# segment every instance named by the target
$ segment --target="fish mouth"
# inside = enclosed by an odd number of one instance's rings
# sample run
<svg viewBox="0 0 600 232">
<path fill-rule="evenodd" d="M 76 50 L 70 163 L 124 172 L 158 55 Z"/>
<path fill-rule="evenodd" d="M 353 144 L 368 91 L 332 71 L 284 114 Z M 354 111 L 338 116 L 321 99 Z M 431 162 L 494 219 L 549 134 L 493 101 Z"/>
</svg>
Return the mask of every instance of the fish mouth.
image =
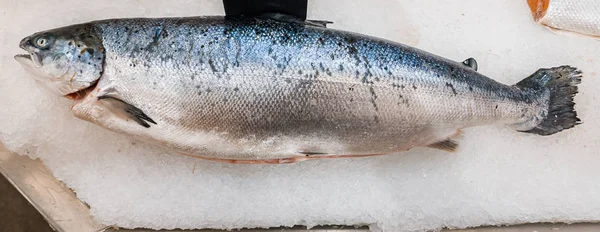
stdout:
<svg viewBox="0 0 600 232">
<path fill-rule="evenodd" d="M 29 62 L 27 61 L 31 62 L 32 60 L 32 56 L 29 54 L 18 54 L 14 56 L 15 60 L 17 60 L 19 62 Z"/>
<path fill-rule="evenodd" d="M 17 58 L 17 60 L 20 59 L 27 59 L 31 60 L 31 55 L 29 54 L 18 54 L 14 56 L 16 60 Z"/>
<path fill-rule="evenodd" d="M 40 74 L 39 69 L 42 65 L 38 62 L 35 61 L 37 60 L 36 56 L 32 53 L 28 54 L 18 54 L 14 56 L 14 59 L 19 63 L 27 70 L 36 74 Z"/>
<path fill-rule="evenodd" d="M 20 63 L 24 65 L 28 64 L 33 66 L 35 68 L 39 68 L 42 66 L 41 61 L 37 55 L 34 53 L 32 52 L 28 54 L 18 54 L 14 56 L 14 59 L 18 61 Z"/>
</svg>

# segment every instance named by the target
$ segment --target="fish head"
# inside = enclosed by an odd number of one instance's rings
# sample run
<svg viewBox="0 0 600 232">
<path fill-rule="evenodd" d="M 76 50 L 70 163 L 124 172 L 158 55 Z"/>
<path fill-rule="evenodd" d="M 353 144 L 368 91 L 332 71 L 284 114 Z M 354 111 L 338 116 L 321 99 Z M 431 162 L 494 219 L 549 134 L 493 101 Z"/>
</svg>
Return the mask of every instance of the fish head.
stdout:
<svg viewBox="0 0 600 232">
<path fill-rule="evenodd" d="M 103 47 L 101 38 L 95 28 L 89 24 L 82 24 L 44 31 L 28 36 L 21 40 L 19 46 L 29 53 L 16 55 L 15 58 L 25 69 L 34 74 L 35 79 L 43 84 L 51 90 L 62 96 L 67 96 L 86 89 L 94 85 L 101 76 L 103 71 L 103 65 L 105 52 Z"/>
</svg>

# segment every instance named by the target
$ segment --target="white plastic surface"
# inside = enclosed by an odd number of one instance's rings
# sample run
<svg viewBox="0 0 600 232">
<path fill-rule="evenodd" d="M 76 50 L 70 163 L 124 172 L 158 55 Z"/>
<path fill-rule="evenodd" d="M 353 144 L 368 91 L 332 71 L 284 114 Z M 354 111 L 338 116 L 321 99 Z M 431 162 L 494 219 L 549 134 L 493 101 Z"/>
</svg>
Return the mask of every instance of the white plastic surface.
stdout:
<svg viewBox="0 0 600 232">
<path fill-rule="evenodd" d="M 445 227 L 463 227 L 547 221 L 553 222 L 600 221 L 600 121 L 596 120 L 599 114 L 600 84 L 597 77 L 600 43 L 590 38 L 554 34 L 533 22 L 526 2 L 509 0 L 493 1 L 415 1 L 405 0 L 343 1 L 326 0 L 310 1 L 308 18 L 335 21 L 330 27 L 363 33 L 405 43 L 458 61 L 471 57 L 477 58 L 481 72 L 503 83 L 513 84 L 540 68 L 569 64 L 582 69 L 584 73 L 576 108 L 584 124 L 573 129 L 548 137 L 519 133 L 504 126 L 490 126 L 466 129 L 458 152 L 453 154 L 422 148 L 391 156 L 354 159 L 321 160 L 285 165 L 230 165 L 174 155 L 151 145 L 137 142 L 74 118 L 69 112 L 70 102 L 42 89 L 11 57 L 22 52 L 18 47 L 18 40 L 34 32 L 60 26 L 106 18 L 180 16 L 224 14 L 219 1 L 38 1 L 30 0 L 18 1 L 0 0 L 0 139 L 10 150 L 41 159 L 56 176 L 76 192 L 78 197 L 90 205 L 92 216 L 103 224 L 128 227 L 169 228 L 226 228 L 332 224 L 370 224 L 373 230 L 400 231 L 420 231 Z"/>
</svg>

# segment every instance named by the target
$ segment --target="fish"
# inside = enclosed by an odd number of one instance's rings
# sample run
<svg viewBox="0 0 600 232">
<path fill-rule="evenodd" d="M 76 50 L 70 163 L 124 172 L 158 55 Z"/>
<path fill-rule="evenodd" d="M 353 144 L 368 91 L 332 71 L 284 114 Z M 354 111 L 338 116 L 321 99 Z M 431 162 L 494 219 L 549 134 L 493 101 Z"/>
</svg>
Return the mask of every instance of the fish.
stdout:
<svg viewBox="0 0 600 232">
<path fill-rule="evenodd" d="M 528 4 L 530 8 L 534 21 L 556 32 L 569 32 L 572 34 L 576 34 L 594 37 L 596 38 L 600 37 L 600 2 L 595 0 L 527 0 Z"/>
<path fill-rule="evenodd" d="M 540 69 L 514 85 L 502 84 L 477 72 L 477 61 L 472 58 L 457 62 L 400 43 L 358 33 L 328 28 L 323 24 L 266 15 L 254 17 L 197 16 L 193 17 L 107 19 L 66 26 L 35 33 L 22 39 L 19 46 L 29 54 L 16 55 L 15 59 L 41 83 L 57 95 L 73 99 L 72 112 L 75 117 L 111 131 L 181 154 L 209 160 L 242 164 L 278 164 L 325 158 L 363 157 L 399 153 L 418 147 L 427 147 L 451 152 L 459 149 L 457 137 L 463 128 L 497 124 L 507 125 L 517 131 L 545 136 L 554 134 L 581 124 L 574 107 L 574 98 L 582 77 L 580 69 L 567 65 Z"/>
</svg>

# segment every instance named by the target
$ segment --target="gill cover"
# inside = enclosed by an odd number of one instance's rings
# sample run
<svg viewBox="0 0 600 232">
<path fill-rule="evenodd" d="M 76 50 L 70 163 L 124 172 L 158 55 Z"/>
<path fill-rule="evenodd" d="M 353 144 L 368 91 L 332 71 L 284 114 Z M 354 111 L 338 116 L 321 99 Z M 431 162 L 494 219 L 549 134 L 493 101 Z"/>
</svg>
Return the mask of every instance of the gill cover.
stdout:
<svg viewBox="0 0 600 232">
<path fill-rule="evenodd" d="M 91 24 L 80 24 L 36 33 L 22 40 L 20 46 L 25 50 L 29 52 L 29 57 L 23 55 L 14 57 L 28 69 L 36 75 L 38 80 L 44 83 L 53 90 L 62 95 L 67 95 L 87 88 L 94 84 L 100 77 L 103 71 L 103 65 L 105 53 L 99 31 Z"/>
</svg>

